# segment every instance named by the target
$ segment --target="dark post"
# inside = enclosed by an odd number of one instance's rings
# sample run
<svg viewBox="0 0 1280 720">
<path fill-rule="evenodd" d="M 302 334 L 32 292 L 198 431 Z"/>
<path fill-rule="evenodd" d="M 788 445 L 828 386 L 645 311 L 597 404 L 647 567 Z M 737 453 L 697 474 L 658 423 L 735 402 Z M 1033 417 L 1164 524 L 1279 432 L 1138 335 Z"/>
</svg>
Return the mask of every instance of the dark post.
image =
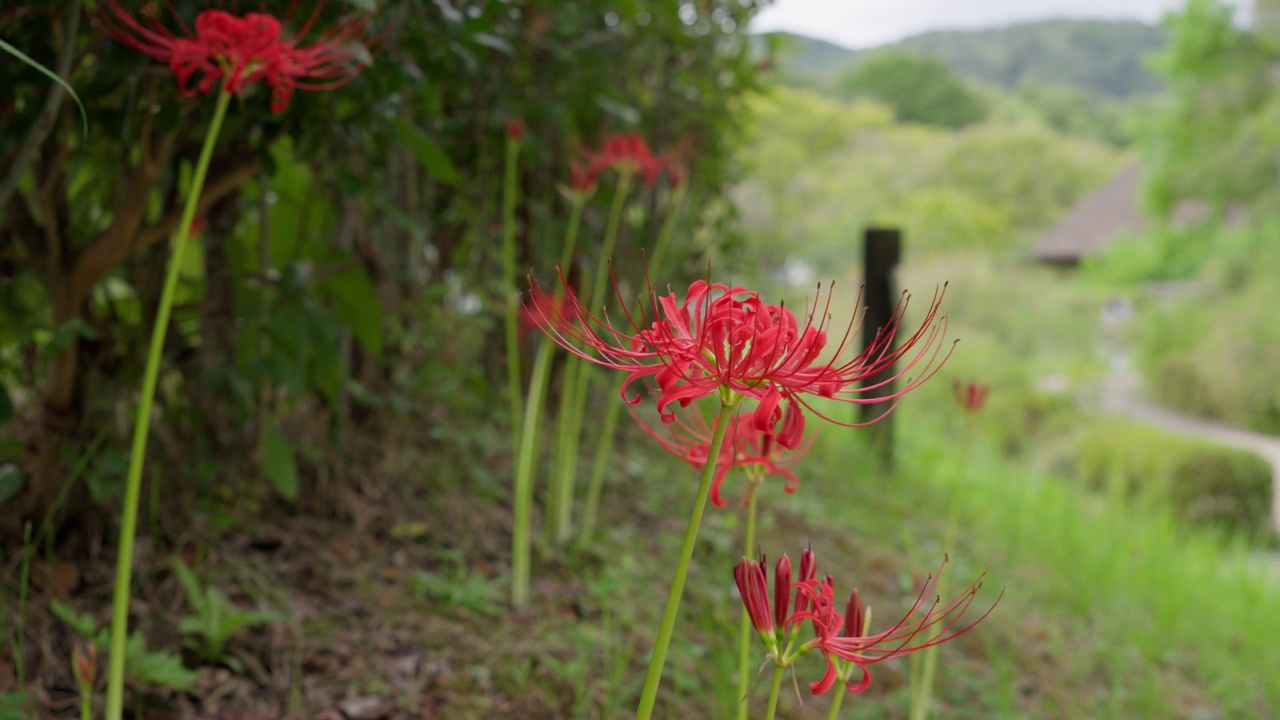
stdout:
<svg viewBox="0 0 1280 720">
<path fill-rule="evenodd" d="M 893 273 L 901 258 L 901 233 L 898 229 L 878 228 L 866 228 L 864 239 L 864 277 L 865 291 L 863 299 L 867 309 L 863 322 L 863 348 L 868 347 L 874 340 L 878 331 L 889 324 L 897 303 L 897 299 Z M 885 470 L 892 470 L 893 444 L 893 417 L 891 415 L 867 428 L 872 447 L 878 454 Z M 883 413 L 887 406 L 883 404 L 860 405 L 861 415 L 860 422 L 869 422 Z M 865 397 L 880 397 L 893 393 L 895 386 L 891 383 L 866 393 Z M 880 375 L 866 380 L 863 387 L 875 384 L 879 378 L 891 375 L 896 371 L 891 365 Z"/>
</svg>

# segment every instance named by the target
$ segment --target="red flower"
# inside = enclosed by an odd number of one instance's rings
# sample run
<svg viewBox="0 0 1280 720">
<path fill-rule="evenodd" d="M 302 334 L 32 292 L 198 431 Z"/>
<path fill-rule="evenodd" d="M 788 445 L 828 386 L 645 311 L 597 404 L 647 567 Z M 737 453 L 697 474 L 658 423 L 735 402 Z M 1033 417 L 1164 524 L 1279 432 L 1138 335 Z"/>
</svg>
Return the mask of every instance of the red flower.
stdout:
<svg viewBox="0 0 1280 720">
<path fill-rule="evenodd" d="M 600 152 L 590 155 L 590 166 L 596 174 L 609 169 L 625 174 L 641 176 L 646 187 L 653 187 L 664 165 L 653 153 L 644 139 L 637 132 L 625 135 L 614 135 L 607 139 Z"/>
<path fill-rule="evenodd" d="M 593 167 L 589 160 L 585 162 L 575 160 L 570 162 L 570 188 L 575 192 L 583 196 L 589 196 L 595 191 L 599 176 L 599 171 Z"/>
<path fill-rule="evenodd" d="M 712 393 L 732 404 L 747 396 L 759 402 L 752 416 L 755 428 L 788 449 L 798 448 L 804 436 L 804 409 L 837 425 L 860 426 L 826 416 L 805 398 L 811 395 L 857 404 L 892 403 L 881 417 L 892 410 L 898 399 L 931 377 L 938 369 L 946 318 L 937 317 L 942 294 L 938 291 L 920 328 L 895 347 L 896 332 L 908 305 L 905 293 L 888 325 L 879 330 L 870 346 L 855 354 L 847 351 L 860 328 L 862 315 L 854 314 L 827 362 L 818 361 L 827 348 L 830 298 L 817 300 L 802 325 L 788 308 L 765 303 L 754 291 L 696 280 L 681 301 L 674 293 L 659 298 L 650 288 L 652 318 L 646 318 L 643 306 L 636 315 L 625 313 L 629 328 L 614 327 L 606 317 L 595 316 L 571 298 L 574 314 L 553 312 L 547 295 L 532 278 L 532 315 L 543 330 L 566 349 L 592 362 L 628 373 L 621 395 L 632 406 L 640 402 L 640 394 L 630 395 L 631 384 L 648 377 L 657 385 L 656 407 L 664 423 L 674 423 L 673 402 L 685 406 Z M 917 373 L 891 394 L 869 397 L 861 396 L 913 371 Z M 859 385 L 870 377 L 876 380 L 866 388 Z M 615 285 L 615 292 L 622 307 L 627 307 Z"/>
<path fill-rule="evenodd" d="M 799 596 L 807 598 L 808 608 L 792 614 L 788 621 L 789 627 L 808 618 L 812 623 L 816 638 L 804 645 L 805 649 L 819 649 L 827 659 L 827 670 L 821 679 L 809 685 L 814 695 L 825 693 L 840 679 L 844 679 L 849 692 L 861 693 L 871 685 L 870 665 L 892 658 L 906 655 L 952 640 L 973 628 L 994 610 L 995 603 L 980 617 L 960 628 L 960 621 L 970 607 L 982 585 L 982 576 L 954 599 L 942 606 L 937 598 L 926 608 L 924 597 L 936 589 L 936 579 L 931 575 L 908 613 L 889 629 L 878 633 L 867 634 L 865 608 L 857 591 L 853 591 L 846 606 L 846 614 L 842 615 L 835 608 L 833 583 L 830 578 L 823 582 L 812 581 L 795 583 Z M 847 676 L 855 665 L 862 672 L 858 683 L 851 682 Z M 840 667 L 836 660 L 849 664 Z"/>
<path fill-rule="evenodd" d="M 519 118 L 512 118 L 507 121 L 506 129 L 508 137 L 517 142 L 522 140 L 524 136 L 526 128 L 524 120 Z"/>
<path fill-rule="evenodd" d="M 782 629 L 786 615 L 785 608 L 778 616 L 779 623 L 775 626 L 775 615 L 770 608 L 766 566 L 766 558 L 762 556 L 758 562 L 744 557 L 734 568 L 734 577 L 746 611 L 754 627 L 772 651 L 776 651 L 778 636 L 777 630 Z M 774 592 L 775 600 L 780 597 L 790 598 L 791 589 L 789 560 L 785 555 L 779 560 L 775 573 L 775 583 Z"/>
<path fill-rule="evenodd" d="M 521 338 L 525 337 L 529 330 L 540 326 L 541 311 L 535 312 L 531 306 L 523 305 L 520 310 L 518 318 L 518 332 Z M 576 302 L 567 305 L 565 301 L 565 291 L 557 291 L 549 300 L 545 311 L 562 315 L 566 313 L 573 313 Z M 568 322 L 572 322 L 574 318 L 570 316 L 563 319 Z M 569 289 L 568 294 L 572 295 L 573 291 Z"/>
<path fill-rule="evenodd" d="M 272 90 L 271 111 L 283 112 L 295 89 L 322 90 L 335 88 L 353 79 L 366 64 L 367 51 L 363 45 L 364 17 L 345 19 L 308 45 L 302 43 L 323 4 L 317 5 L 315 13 L 296 33 L 286 33 L 280 20 L 266 13 L 248 13 L 240 17 L 219 9 L 206 9 L 196 17 L 194 34 L 179 20 L 184 37 L 177 36 L 156 17 L 144 14 L 140 21 L 117 0 L 103 0 L 99 16 L 107 31 L 116 40 L 156 60 L 168 64 L 184 94 L 211 93 L 219 86 L 228 93 L 238 93 L 262 79 Z"/>
<path fill-rule="evenodd" d="M 735 566 L 734 575 L 745 609 L 754 627 L 770 648 L 770 652 L 777 653 L 779 643 L 786 639 L 786 635 L 795 623 L 795 615 L 790 615 L 792 589 L 813 580 L 816 569 L 816 559 L 810 548 L 802 552 L 797 582 L 791 582 L 791 562 L 785 553 L 775 565 L 772 609 L 770 605 L 767 578 L 766 559 L 763 555 L 758 562 L 745 557 Z M 805 597 L 796 593 L 795 613 L 802 613 L 807 606 Z"/>
<path fill-rule="evenodd" d="M 966 383 L 958 379 L 953 382 L 954 395 L 959 405 L 968 412 L 973 413 L 980 411 L 983 407 L 991 386 L 972 382 Z"/>
<path fill-rule="evenodd" d="M 716 464 L 716 470 L 709 496 L 714 506 L 723 507 L 727 504 L 719 492 L 723 481 L 735 467 L 741 467 L 757 476 L 780 475 L 786 480 L 784 491 L 790 495 L 798 486 L 798 478 L 789 468 L 811 448 L 814 435 L 810 435 L 800 447 L 790 450 L 778 444 L 770 434 L 763 432 L 751 422 L 750 416 L 735 414 L 730 419 Z M 668 451 L 699 469 L 703 468 L 708 459 L 715 421 L 709 423 L 703 414 L 694 406 L 687 412 L 676 413 L 674 422 L 655 427 L 644 419 L 636 409 L 631 409 L 632 415 L 644 431 L 656 440 Z"/>
</svg>

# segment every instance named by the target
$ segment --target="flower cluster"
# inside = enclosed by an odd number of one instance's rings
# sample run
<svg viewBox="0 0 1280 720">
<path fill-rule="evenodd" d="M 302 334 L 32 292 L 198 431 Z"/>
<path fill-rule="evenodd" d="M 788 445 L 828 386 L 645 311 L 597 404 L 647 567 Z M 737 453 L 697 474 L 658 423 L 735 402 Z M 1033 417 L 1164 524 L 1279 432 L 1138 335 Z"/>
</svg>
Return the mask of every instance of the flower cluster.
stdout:
<svg viewBox="0 0 1280 720">
<path fill-rule="evenodd" d="M 98 17 L 112 38 L 156 60 L 168 64 L 184 94 L 191 96 L 220 89 L 235 94 L 262 80 L 272 89 L 271 111 L 284 111 L 295 89 L 322 90 L 334 88 L 352 80 L 367 64 L 368 52 L 363 43 L 365 19 L 361 17 L 343 19 L 308 45 L 303 42 L 323 4 L 318 4 L 310 19 L 295 33 L 286 32 L 281 21 L 272 15 L 253 12 L 240 16 L 218 9 L 205 9 L 195 19 L 194 34 L 179 21 L 185 36 L 177 35 L 163 24 L 157 14 L 143 14 L 139 20 L 117 0 L 103 0 Z"/>
<path fill-rule="evenodd" d="M 734 468 L 744 468 L 751 479 L 749 493 L 754 491 L 754 485 L 769 475 L 779 475 L 786 481 L 784 490 L 788 495 L 798 488 L 799 479 L 790 467 L 803 456 L 812 445 L 814 434 L 810 434 L 799 448 L 789 449 L 776 442 L 774 437 L 754 426 L 749 415 L 735 414 L 730 416 L 718 457 L 714 460 L 716 468 L 709 496 L 714 506 L 723 507 L 727 504 L 720 492 L 724 480 Z M 675 414 L 674 422 L 654 425 L 643 418 L 640 411 L 632 407 L 631 412 L 638 425 L 668 451 L 698 469 L 702 469 L 708 461 L 714 432 L 718 419 L 709 422 L 696 406 Z"/>
<path fill-rule="evenodd" d="M 855 313 L 835 343 L 829 333 L 830 296 L 819 296 L 802 324 L 787 307 L 767 303 L 754 291 L 696 280 L 681 299 L 673 293 L 660 297 L 650 289 L 652 318 L 643 307 L 625 312 L 626 326 L 614 326 L 606 315 L 595 315 L 571 297 L 572 314 L 555 310 L 551 297 L 531 278 L 530 314 L 550 337 L 567 350 L 597 364 L 628 373 L 621 394 L 631 406 L 639 403 L 642 395 L 631 386 L 646 378 L 656 385 L 656 408 L 664 423 L 675 422 L 673 406 L 684 406 L 715 393 L 729 406 L 748 396 L 758 402 L 750 419 L 754 428 L 789 450 L 799 447 L 805 432 L 805 410 L 840 426 L 860 425 L 836 420 L 813 406 L 810 396 L 858 404 L 889 403 L 888 414 L 900 397 L 929 379 L 948 355 L 942 355 L 945 318 L 938 315 L 943 292 L 936 293 L 920 328 L 897 344 L 897 331 L 907 309 L 908 297 L 905 293 L 890 321 L 861 352 L 849 350 L 857 340 L 865 313 Z M 893 381 L 912 372 L 917 373 L 892 392 L 879 393 Z M 615 284 L 615 292 L 622 307 L 627 306 Z"/>
<path fill-rule="evenodd" d="M 686 181 L 688 174 L 687 163 L 682 159 L 684 143 L 675 151 L 662 155 L 656 155 L 641 135 L 634 133 L 618 134 L 607 137 L 599 151 L 583 151 L 583 159 L 570 161 L 570 188 L 576 192 L 589 195 L 595 188 L 601 175 L 608 170 L 640 178 L 646 187 L 652 187 L 664 172 L 672 189 L 678 188 Z"/>
<path fill-rule="evenodd" d="M 812 650 L 820 651 L 828 664 L 822 679 L 809 683 L 811 692 L 816 695 L 827 692 L 838 681 L 843 681 L 850 692 L 861 693 L 871 685 L 870 665 L 896 657 L 904 656 L 951 640 L 970 630 L 989 615 L 995 604 L 972 622 L 961 625 L 961 619 L 967 613 L 982 585 L 981 577 L 955 598 L 944 604 L 935 598 L 931 604 L 924 599 L 936 589 L 936 576 L 929 577 L 908 612 L 887 630 L 876 633 L 869 632 L 869 612 L 856 589 L 850 595 L 843 614 L 836 608 L 833 577 L 816 580 L 816 561 L 810 549 L 802 554 L 798 578 L 792 582 L 790 561 L 784 554 L 775 567 L 771 609 L 764 556 L 758 562 L 745 558 L 734 568 L 734 577 L 751 623 L 764 641 L 770 656 L 777 665 L 786 666 Z M 807 620 L 814 638 L 800 643 L 799 634 Z M 855 669 L 860 673 L 855 683 L 853 676 Z M 794 592 L 794 608 L 790 601 Z"/>
</svg>

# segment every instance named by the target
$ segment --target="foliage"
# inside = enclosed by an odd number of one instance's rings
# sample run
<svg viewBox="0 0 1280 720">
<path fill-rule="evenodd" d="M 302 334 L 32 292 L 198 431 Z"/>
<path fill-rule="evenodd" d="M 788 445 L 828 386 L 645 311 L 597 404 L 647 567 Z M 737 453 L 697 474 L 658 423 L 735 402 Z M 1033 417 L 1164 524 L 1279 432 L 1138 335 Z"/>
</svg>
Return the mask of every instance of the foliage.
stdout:
<svg viewBox="0 0 1280 720">
<path fill-rule="evenodd" d="M 189 690 L 194 686 L 197 678 L 196 673 L 185 668 L 180 657 L 170 652 L 148 650 L 145 638 L 141 630 L 136 630 L 129 635 L 126 647 L 126 670 L 129 676 L 136 680 L 181 691 Z M 92 616 L 78 613 L 68 604 L 53 599 L 50 604 L 50 611 L 75 631 L 77 635 L 95 644 L 104 654 L 108 646 L 109 627 L 99 628 Z"/>
<path fill-rule="evenodd" d="M 173 565 L 175 575 L 183 588 L 194 614 L 183 617 L 179 623 L 179 631 L 186 636 L 185 644 L 196 651 L 204 661 L 223 663 L 237 672 L 243 671 L 243 664 L 236 658 L 226 654 L 225 647 L 228 640 L 239 630 L 274 622 L 280 618 L 278 613 L 267 611 L 246 611 L 238 609 L 218 590 L 212 586 L 202 587 L 194 573 L 182 560 L 174 558 Z"/>
<path fill-rule="evenodd" d="M 942 63 L 929 57 L 898 51 L 884 51 L 865 58 L 840 77 L 839 88 L 846 95 L 853 98 L 864 97 L 880 102 L 892 108 L 898 121 L 957 129 L 979 122 L 990 112 L 983 98 L 958 78 Z"/>
<path fill-rule="evenodd" d="M 1096 142 L 1062 137 L 1042 125 L 993 120 L 958 132 L 894 124 L 891 112 L 879 105 L 862 102 L 847 104 L 781 86 L 753 102 L 754 122 L 745 161 L 755 174 L 735 192 L 749 233 L 742 258 L 760 268 L 780 269 L 793 257 L 817 267 L 843 268 L 856 259 L 855 243 L 866 224 L 884 223 L 903 227 L 913 257 L 967 249 L 1015 250 L 1052 223 L 1079 198 L 1115 171 L 1121 159 L 1116 150 Z"/>
<path fill-rule="evenodd" d="M 567 208 L 557 192 L 580 145 L 593 145 L 609 131 L 640 130 L 660 152 L 681 151 L 692 167 L 686 230 L 704 239 L 682 246 L 682 261 L 733 238 L 733 211 L 722 195 L 736 172 L 730 153 L 739 137 L 741 99 L 755 88 L 757 72 L 744 32 L 756 3 L 683 4 L 679 14 L 653 3 L 558 2 L 538 5 L 492 0 L 458 3 L 389 0 L 371 9 L 370 26 L 378 41 L 375 63 L 354 82 L 334 93 L 298 93 L 285 114 L 271 114 L 261 93 L 249 92 L 234 104 L 214 161 L 177 300 L 157 402 L 170 442 L 154 443 L 156 467 L 213 466 L 207 478 L 274 490 L 287 500 L 304 500 L 324 454 L 303 447 L 341 449 L 352 423 L 375 406 L 421 413 L 429 376 L 454 373 L 455 366 L 421 359 L 432 316 L 452 313 L 467 317 L 473 348 L 486 348 L 494 305 L 495 190 L 506 120 L 521 117 L 528 125 L 518 246 L 522 267 L 542 267 L 561 234 Z M 0 157 L 17 158 L 23 147 L 36 147 L 29 163 L 5 164 L 17 191 L 0 199 L 0 441 L 34 449 L 0 461 L 20 467 L 23 486 L 0 523 L 2 536 L 23 516 L 41 521 L 61 487 L 63 446 L 76 447 L 127 411 L 141 372 L 140 354 L 158 293 L 161 263 L 204 126 L 208 98 L 182 98 L 165 68 L 102 36 L 89 8 L 43 0 L 0 14 L 0 34 L 38 63 L 56 68 L 60 57 L 70 58 L 64 78 L 83 98 L 92 126 L 87 139 L 79 133 L 67 102 L 41 113 L 49 78 L 16 60 L 7 101 L 0 104 Z M 635 222 L 618 254 L 633 255 L 652 242 L 658 228 Z M 581 254 L 595 253 L 602 213 L 599 199 L 588 210 Z M 74 483 L 65 513 L 83 512 L 87 498 L 81 483 Z M 353 5 L 329 2 L 316 19 L 318 29 Z M 653 208 L 667 201 L 666 188 L 648 188 L 638 201 Z M 171 9 L 189 24 L 200 4 L 183 0 Z M 105 442 L 103 458 L 124 443 L 118 429 Z M 79 33 L 49 33 L 49 27 L 78 20 Z M 295 5 L 278 0 L 264 6 L 281 14 Z M 298 414 L 312 419 L 303 430 L 289 420 Z"/>
<path fill-rule="evenodd" d="M 1091 487 L 1104 490 L 1121 506 L 1132 499 L 1157 511 L 1168 510 L 1181 520 L 1194 524 L 1220 527 L 1231 533 L 1257 540 L 1265 536 L 1270 517 L 1272 472 L 1269 462 L 1255 454 L 1178 436 L 1131 421 L 1111 420 L 1094 424 L 1079 440 L 1076 470 L 1082 480 Z"/>
<path fill-rule="evenodd" d="M 1134 21 L 1080 20 L 1061 19 L 976 30 L 950 30 L 925 33 L 870 51 L 854 51 L 813 38 L 787 33 L 771 33 L 765 36 L 777 43 L 779 67 L 786 82 L 823 90 L 831 89 L 836 77 L 866 56 L 882 50 L 901 51 L 934 58 L 959 76 L 1009 91 L 1028 85 L 1074 88 L 1093 100 L 1151 95 L 1166 87 L 1161 77 L 1146 67 L 1146 56 L 1166 46 L 1167 30 Z"/>
</svg>

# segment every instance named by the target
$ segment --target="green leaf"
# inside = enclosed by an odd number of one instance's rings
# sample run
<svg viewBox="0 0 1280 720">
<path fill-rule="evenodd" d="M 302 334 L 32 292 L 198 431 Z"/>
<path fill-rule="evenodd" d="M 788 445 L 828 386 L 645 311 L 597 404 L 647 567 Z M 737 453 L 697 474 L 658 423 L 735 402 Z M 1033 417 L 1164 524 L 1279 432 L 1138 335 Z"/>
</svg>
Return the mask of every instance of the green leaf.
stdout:
<svg viewBox="0 0 1280 720">
<path fill-rule="evenodd" d="M 81 114 L 83 135 L 87 140 L 89 124 L 86 111 L 80 99 L 74 90 L 65 80 L 24 53 L 0 38 L 0 48 L 27 64 L 46 76 L 59 85 L 67 92 L 76 104 Z"/>
<path fill-rule="evenodd" d="M 20 469 L 14 464 L 5 464 L 0 466 L 0 504 L 17 494 L 23 486 L 24 482 L 24 476 Z"/>
<path fill-rule="evenodd" d="M 381 359 L 383 350 L 383 314 L 375 286 L 363 266 L 356 264 L 320 283 L 320 290 L 329 302 L 334 315 L 341 324 L 348 329 L 359 343 L 374 356 Z"/>
<path fill-rule="evenodd" d="M 87 639 L 93 637 L 97 630 L 97 624 L 91 615 L 82 615 L 78 613 L 69 605 L 56 599 L 50 601 L 49 609 L 52 614 L 68 625 L 80 636 Z"/>
<path fill-rule="evenodd" d="M 400 119 L 396 119 L 395 126 L 398 135 L 409 147 L 423 167 L 440 181 L 452 186 L 459 185 L 462 176 L 450 159 L 435 141 L 421 129 Z"/>
<path fill-rule="evenodd" d="M 298 498 L 299 486 L 296 462 L 293 450 L 277 428 L 267 425 L 262 431 L 259 444 L 259 459 L 261 466 L 274 490 L 287 500 L 294 501 Z"/>
<path fill-rule="evenodd" d="M 165 652 L 147 652 L 144 635 L 139 631 L 135 631 L 129 638 L 126 647 L 126 665 L 128 674 L 133 678 L 152 684 L 164 686 L 181 691 L 187 691 L 195 685 L 197 674 L 183 666 L 181 658 L 176 655 Z"/>
</svg>

